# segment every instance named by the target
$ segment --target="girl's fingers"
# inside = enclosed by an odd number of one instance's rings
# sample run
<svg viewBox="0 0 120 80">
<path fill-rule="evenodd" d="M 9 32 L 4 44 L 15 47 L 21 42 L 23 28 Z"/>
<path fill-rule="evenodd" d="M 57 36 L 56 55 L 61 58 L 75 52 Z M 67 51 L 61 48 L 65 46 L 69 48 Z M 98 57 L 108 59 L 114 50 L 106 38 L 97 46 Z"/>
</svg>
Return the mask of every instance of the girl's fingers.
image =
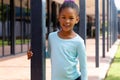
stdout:
<svg viewBox="0 0 120 80">
<path fill-rule="evenodd" d="M 28 51 L 27 54 L 28 59 L 32 59 L 31 58 L 33 55 L 32 51 Z"/>
</svg>

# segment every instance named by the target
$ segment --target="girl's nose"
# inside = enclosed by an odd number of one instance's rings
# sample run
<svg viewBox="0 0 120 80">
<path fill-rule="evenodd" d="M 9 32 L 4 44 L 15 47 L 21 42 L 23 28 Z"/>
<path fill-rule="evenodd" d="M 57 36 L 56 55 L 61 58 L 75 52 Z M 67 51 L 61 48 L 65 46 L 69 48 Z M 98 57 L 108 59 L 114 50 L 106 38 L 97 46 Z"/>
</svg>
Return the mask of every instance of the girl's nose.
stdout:
<svg viewBox="0 0 120 80">
<path fill-rule="evenodd" d="M 69 23 L 71 21 L 68 19 L 66 19 L 66 23 Z"/>
</svg>

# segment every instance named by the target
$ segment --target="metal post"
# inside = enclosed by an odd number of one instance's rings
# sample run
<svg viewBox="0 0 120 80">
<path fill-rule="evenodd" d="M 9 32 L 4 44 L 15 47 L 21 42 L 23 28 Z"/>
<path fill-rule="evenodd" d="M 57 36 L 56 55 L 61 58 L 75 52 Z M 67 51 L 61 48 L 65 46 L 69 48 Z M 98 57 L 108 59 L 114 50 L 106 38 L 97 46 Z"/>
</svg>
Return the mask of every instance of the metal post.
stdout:
<svg viewBox="0 0 120 80">
<path fill-rule="evenodd" d="M 20 36 L 21 46 L 21 52 L 23 52 L 23 27 L 22 23 L 23 17 L 23 13 L 22 8 L 23 10 L 22 5 L 22 0 L 20 0 L 20 32 L 21 38 Z"/>
<path fill-rule="evenodd" d="M 29 41 L 30 37 L 30 28 L 29 23 L 30 25 L 29 18 L 30 20 L 29 15 L 30 17 L 29 13 L 30 15 L 29 8 L 29 0 L 27 0 L 27 10 L 26 19 L 27 31 L 27 40 L 28 38 L 27 42 L 28 44 L 27 49 L 29 49 L 30 45 L 30 39 Z"/>
<path fill-rule="evenodd" d="M 120 17 L 118 17 L 118 24 L 117 22 L 118 28 L 118 38 L 120 34 Z"/>
<path fill-rule="evenodd" d="M 112 9 L 111 0 L 110 1 L 109 5 L 110 3 L 110 31 L 109 29 L 110 37 L 110 46 L 109 46 L 111 49 L 111 41 L 112 43 L 111 37 L 111 33 L 112 21 L 112 15 L 111 17 L 112 13 Z"/>
<path fill-rule="evenodd" d="M 111 1 L 113 2 L 113 12 L 114 10 L 113 15 L 113 22 L 114 20 L 113 27 L 114 25 L 113 30 L 113 38 L 112 36 L 113 40 L 113 45 L 116 39 L 116 34 L 115 36 L 116 30 L 116 24 L 115 26 L 116 20 L 116 8 L 114 2 L 115 1 Z"/>
<path fill-rule="evenodd" d="M 2 19 L 1 17 L 2 21 L 2 56 L 6 55 L 4 53 L 5 47 L 4 49 L 5 45 L 4 47 L 5 35 L 5 28 L 4 15 L 4 4 L 3 0 L 1 0 L 1 7 L 2 5 L 1 13 Z"/>
<path fill-rule="evenodd" d="M 31 61 L 31 80 L 46 80 L 45 77 L 45 53 L 44 55 L 45 51 L 45 46 L 44 48 L 45 44 L 45 36 L 44 36 L 45 34 L 43 30 L 44 30 L 45 26 L 45 10 L 46 10 L 44 6 L 45 6 L 45 0 L 31 0 L 31 29 L 32 27 L 31 31 L 32 29 L 31 45 L 32 50 L 33 54 Z"/>
<path fill-rule="evenodd" d="M 10 12 L 9 8 L 10 8 L 8 4 L 7 6 L 7 26 L 8 30 L 7 28 L 7 33 L 8 45 L 10 45 L 10 14 L 9 16 Z"/>
<path fill-rule="evenodd" d="M 96 36 L 95 34 L 96 40 L 96 48 L 95 46 L 96 50 L 95 48 L 96 52 L 96 58 L 95 56 L 96 62 L 96 67 L 99 67 L 99 34 L 100 28 L 99 21 L 100 23 L 99 18 L 99 0 L 95 0 L 95 23 L 96 29 L 95 27 L 96 32 Z"/>
<path fill-rule="evenodd" d="M 119 32 L 118 31 L 118 11 L 116 7 L 116 32 L 115 30 L 116 34 L 116 40 L 117 40 Z"/>
<path fill-rule="evenodd" d="M 51 10 L 52 14 L 52 19 L 53 27 L 53 31 L 56 31 L 57 29 L 56 22 L 57 24 L 57 7 L 56 2 L 52 2 L 52 12 Z"/>
<path fill-rule="evenodd" d="M 116 7 L 115 8 L 115 42 L 117 40 L 118 36 L 118 23 L 117 25 L 118 21 L 118 11 Z M 115 4 L 114 5 L 115 7 Z"/>
<path fill-rule="evenodd" d="M 112 1 L 114 0 L 111 0 L 111 30 L 110 28 L 111 32 L 111 37 L 110 35 L 111 39 L 111 47 L 113 43 L 113 35 L 114 27 L 113 29 L 114 23 L 114 10 L 112 9 L 114 9 Z"/>
<path fill-rule="evenodd" d="M 79 32 L 80 36 L 84 39 L 85 45 L 86 43 L 86 0 L 80 0 L 80 4 L 79 2 L 80 8 L 80 21 Z"/>
<path fill-rule="evenodd" d="M 111 29 L 112 33 L 111 31 L 112 35 L 111 33 L 111 41 L 112 39 L 111 43 L 111 47 L 113 45 L 114 41 L 114 31 L 115 25 L 114 27 L 115 20 L 114 22 L 115 18 L 115 11 L 114 6 L 114 2 L 115 1 L 111 0 L 111 3 L 112 7 L 111 9 L 112 15 L 111 14 L 112 18 L 111 24 L 112 23 Z"/>
<path fill-rule="evenodd" d="M 14 0 L 10 0 L 10 31 L 11 35 L 10 33 L 11 45 L 11 54 L 14 55 L 15 53 L 15 25 L 14 27 L 15 19 L 15 13 L 14 4 Z"/>
<path fill-rule="evenodd" d="M 103 35 L 102 41 L 102 45 L 103 47 L 102 50 L 103 48 L 102 52 L 103 50 L 102 54 L 103 52 L 102 56 L 104 59 L 105 55 L 105 0 L 102 0 L 103 5 L 102 8 L 102 37 Z"/>
<path fill-rule="evenodd" d="M 47 36 L 50 32 L 50 29 L 51 25 L 50 27 L 51 23 L 51 6 L 50 8 L 51 4 L 51 0 L 47 0 L 47 21 L 46 19 L 47 23 L 46 25 L 47 27 Z"/>
<path fill-rule="evenodd" d="M 111 18 L 109 18 L 110 14 L 109 10 L 110 12 L 109 7 L 110 3 L 109 5 L 109 0 L 107 0 L 107 51 L 109 51 L 109 31 L 110 23 L 109 25 L 110 21 L 109 19 Z"/>
</svg>

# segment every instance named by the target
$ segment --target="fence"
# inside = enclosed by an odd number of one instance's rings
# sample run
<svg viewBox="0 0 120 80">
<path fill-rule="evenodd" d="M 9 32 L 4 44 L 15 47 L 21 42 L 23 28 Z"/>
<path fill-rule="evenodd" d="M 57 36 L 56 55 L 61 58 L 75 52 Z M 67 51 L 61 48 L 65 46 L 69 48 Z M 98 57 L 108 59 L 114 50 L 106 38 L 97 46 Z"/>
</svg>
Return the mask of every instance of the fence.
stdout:
<svg viewBox="0 0 120 80">
<path fill-rule="evenodd" d="M 30 17 L 29 0 L 23 0 L 25 1 L 21 0 L 17 1 L 9 0 L 5 1 L 7 0 L 1 0 L 0 3 L 0 57 L 1 57 L 14 54 L 21 53 L 27 51 L 30 45 L 30 40 L 31 30 Z"/>
</svg>

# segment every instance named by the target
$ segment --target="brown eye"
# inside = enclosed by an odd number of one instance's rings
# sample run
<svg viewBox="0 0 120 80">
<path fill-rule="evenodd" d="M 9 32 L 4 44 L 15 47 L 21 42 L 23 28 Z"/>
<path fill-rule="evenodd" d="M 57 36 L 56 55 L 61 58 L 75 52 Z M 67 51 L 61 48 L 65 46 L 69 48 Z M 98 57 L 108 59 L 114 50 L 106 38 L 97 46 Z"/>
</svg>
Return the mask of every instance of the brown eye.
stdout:
<svg viewBox="0 0 120 80">
<path fill-rule="evenodd" d="M 73 19 L 75 18 L 71 18 L 69 19 Z"/>
<path fill-rule="evenodd" d="M 65 19 L 65 17 L 62 17 L 62 19 Z"/>
</svg>

